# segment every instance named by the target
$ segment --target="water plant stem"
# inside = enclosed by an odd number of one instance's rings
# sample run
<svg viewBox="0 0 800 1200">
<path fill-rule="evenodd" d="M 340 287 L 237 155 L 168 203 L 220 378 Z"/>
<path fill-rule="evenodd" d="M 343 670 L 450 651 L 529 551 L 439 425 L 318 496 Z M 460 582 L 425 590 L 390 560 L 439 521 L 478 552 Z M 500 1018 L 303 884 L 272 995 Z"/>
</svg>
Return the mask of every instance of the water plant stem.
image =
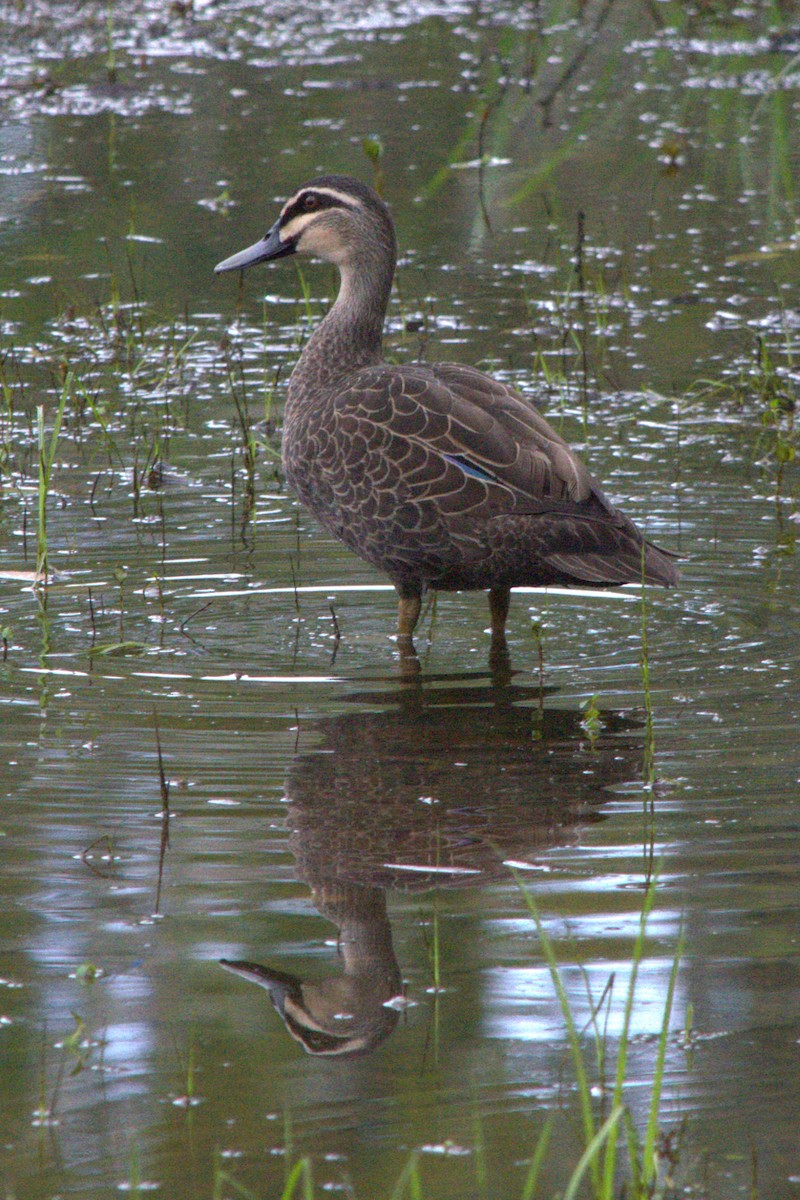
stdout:
<svg viewBox="0 0 800 1200">
<path fill-rule="evenodd" d="M 407 1160 L 391 1194 L 390 1200 L 403 1200 L 407 1196 L 412 1200 L 422 1200 L 422 1193 L 419 1169 L 419 1159 L 418 1152 L 414 1151 Z"/>
<path fill-rule="evenodd" d="M 47 502 L 49 493 L 53 467 L 64 410 L 72 388 L 73 373 L 69 372 L 66 376 L 55 416 L 53 428 L 48 442 L 45 435 L 44 406 L 37 406 L 37 435 L 39 468 L 38 473 L 37 548 L 36 571 L 37 582 L 43 582 L 46 592 L 48 567 L 47 524 Z"/>
<path fill-rule="evenodd" d="M 535 1148 L 521 1194 L 520 1200 L 534 1200 L 540 1171 L 548 1148 L 554 1122 L 554 1114 L 550 1112 L 539 1134 Z"/>
<path fill-rule="evenodd" d="M 630 1040 L 630 1029 L 638 970 L 644 954 L 645 938 L 647 920 L 654 904 L 656 892 L 655 883 L 650 881 L 646 891 L 640 915 L 638 935 L 633 949 L 630 978 L 624 1011 L 622 1028 L 617 1055 L 617 1065 L 613 1095 L 613 1111 L 621 1114 L 623 1105 L 622 1100 L 623 1087 L 626 1080 L 627 1056 Z M 613 1197 L 616 1162 L 617 1136 L 616 1124 L 614 1129 L 609 1131 L 604 1159 L 603 1174 L 602 1195 Z"/>
<path fill-rule="evenodd" d="M 604 1143 L 611 1145 L 615 1138 L 619 1121 L 625 1110 L 623 1106 L 619 1105 L 613 1109 L 611 1113 L 601 1126 L 585 1149 L 574 1170 L 564 1195 L 564 1200 L 574 1200 L 588 1168 L 594 1168 Z M 614 1190 L 605 1190 L 600 1194 L 613 1200 Z"/>
<path fill-rule="evenodd" d="M 641 630 L 641 668 L 643 696 L 645 711 L 644 757 L 643 762 L 643 806 L 644 828 L 643 844 L 645 875 L 647 883 L 652 879 L 655 839 L 655 747 L 652 699 L 650 685 L 649 652 L 647 626 L 647 609 L 646 588 L 644 578 L 644 547 L 642 553 Z"/>
<path fill-rule="evenodd" d="M 643 1146 L 623 1099 L 623 1091 L 627 1081 L 628 1051 L 631 1044 L 631 1027 L 639 968 L 644 958 L 647 922 L 656 898 L 656 878 L 648 882 L 640 912 L 638 933 L 632 950 L 630 972 L 617 1053 L 611 1112 L 599 1127 L 595 1115 L 585 1058 L 576 1022 L 562 978 L 553 944 L 545 929 L 534 898 L 516 872 L 512 871 L 535 925 L 541 947 L 561 1009 L 578 1086 L 579 1104 L 584 1133 L 585 1149 L 572 1175 L 564 1197 L 576 1195 L 582 1176 L 590 1172 L 592 1193 L 599 1200 L 613 1200 L 616 1195 L 617 1153 L 620 1119 L 624 1117 L 629 1155 L 633 1197 L 654 1196 L 657 1171 L 656 1142 L 667 1043 L 678 970 L 683 948 L 682 928 L 671 970 L 664 1007 Z M 530 1200 L 544 1150 L 538 1146 L 522 1194 L 523 1200 Z M 547 1136 L 543 1129 L 539 1143 Z"/>
<path fill-rule="evenodd" d="M 298 1183 L 302 1180 L 304 1200 L 313 1200 L 313 1181 L 311 1161 L 307 1156 L 296 1162 L 289 1173 L 284 1189 L 281 1195 L 281 1200 L 291 1200 L 295 1195 Z"/>
<path fill-rule="evenodd" d="M 567 1031 L 567 1037 L 577 1081 L 581 1118 L 587 1147 L 593 1142 L 596 1132 L 590 1085 L 576 1024 L 561 975 L 553 944 L 546 932 L 534 898 L 516 871 L 511 870 L 525 900 L 526 905 L 535 925 L 541 949 L 548 967 Z M 599 1166 L 595 1157 L 590 1164 L 595 1192 L 599 1195 L 600 1179 Z"/>
</svg>

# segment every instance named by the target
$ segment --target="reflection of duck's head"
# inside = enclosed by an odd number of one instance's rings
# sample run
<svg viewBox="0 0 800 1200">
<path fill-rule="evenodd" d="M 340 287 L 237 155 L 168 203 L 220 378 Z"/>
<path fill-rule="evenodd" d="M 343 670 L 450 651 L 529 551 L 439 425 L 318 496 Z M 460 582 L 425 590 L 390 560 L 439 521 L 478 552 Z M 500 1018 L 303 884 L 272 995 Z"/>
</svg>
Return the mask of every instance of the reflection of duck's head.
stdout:
<svg viewBox="0 0 800 1200">
<path fill-rule="evenodd" d="M 344 974 L 312 982 L 253 962 L 223 959 L 220 965 L 238 976 L 266 988 L 289 1033 L 311 1054 L 328 1057 L 349 1057 L 372 1050 L 392 1032 L 398 1020 L 398 1010 L 387 1005 L 397 994 L 401 985 L 400 974 L 393 948 L 383 892 L 379 889 L 336 885 L 313 893 L 319 912 L 339 927 L 338 945 L 344 964 Z"/>
</svg>

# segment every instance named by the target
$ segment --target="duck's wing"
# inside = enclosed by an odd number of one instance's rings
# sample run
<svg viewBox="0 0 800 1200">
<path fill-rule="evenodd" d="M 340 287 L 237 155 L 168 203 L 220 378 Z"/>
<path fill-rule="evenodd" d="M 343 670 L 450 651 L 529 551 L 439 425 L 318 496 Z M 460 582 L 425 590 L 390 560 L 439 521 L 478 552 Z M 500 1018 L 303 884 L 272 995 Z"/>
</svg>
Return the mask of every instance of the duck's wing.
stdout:
<svg viewBox="0 0 800 1200">
<path fill-rule="evenodd" d="M 493 486 L 489 494 L 497 511 L 541 511 L 565 505 L 568 510 L 576 506 L 605 515 L 614 510 L 585 466 L 529 400 L 508 386 L 472 368 L 451 364 L 431 364 L 360 370 L 351 385 L 336 397 L 337 420 L 344 434 L 348 431 L 367 444 L 383 444 L 386 433 L 399 441 L 393 448 L 395 457 L 405 446 L 403 478 L 412 477 L 421 491 L 452 474 L 448 467 Z"/>
<path fill-rule="evenodd" d="M 635 526 L 610 503 L 587 468 L 529 401 L 503 383 L 469 367 L 452 364 L 364 368 L 336 396 L 329 452 L 344 449 L 344 461 L 335 483 L 337 510 L 361 514 L 358 538 L 380 545 L 380 552 L 366 555 L 374 560 L 406 562 L 430 574 L 443 574 L 495 552 L 494 545 L 515 543 L 514 555 L 523 555 L 525 546 L 557 576 L 597 584 L 642 578 L 642 538 Z M 654 549 L 655 558 L 645 571 L 657 582 L 675 582 L 675 568 Z"/>
<path fill-rule="evenodd" d="M 549 424 L 530 400 L 509 386 L 475 369 L 457 364 L 434 364 L 430 373 L 445 390 L 450 403 L 450 437 L 462 450 L 466 460 L 493 475 L 499 484 L 516 492 L 515 510 L 533 501 L 533 512 L 561 501 L 568 506 L 586 506 L 586 516 L 596 506 L 603 515 L 614 511 L 595 479 L 565 441 Z"/>
</svg>

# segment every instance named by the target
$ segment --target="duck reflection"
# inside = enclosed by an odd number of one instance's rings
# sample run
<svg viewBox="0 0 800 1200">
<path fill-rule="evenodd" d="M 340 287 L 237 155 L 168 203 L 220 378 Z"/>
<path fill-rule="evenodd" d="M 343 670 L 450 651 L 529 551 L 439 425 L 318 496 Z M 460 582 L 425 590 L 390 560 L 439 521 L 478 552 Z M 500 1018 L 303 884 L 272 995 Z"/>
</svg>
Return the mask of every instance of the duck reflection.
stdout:
<svg viewBox="0 0 800 1200">
<path fill-rule="evenodd" d="M 311 1054 L 322 1056 L 352 1056 L 370 1051 L 388 1037 L 397 1023 L 400 1012 L 391 1004 L 401 989 L 401 975 L 392 944 L 391 928 L 387 917 L 385 892 L 382 888 L 336 882 L 328 883 L 312 884 L 312 900 L 320 913 L 339 929 L 337 943 L 344 969 L 342 974 L 311 982 L 254 962 L 221 960 L 221 965 L 241 977 L 265 987 L 288 1032 Z"/>
<path fill-rule="evenodd" d="M 577 840 L 581 827 L 600 819 L 607 787 L 635 778 L 641 766 L 642 746 L 638 723 L 616 713 L 602 712 L 598 728 L 588 729 L 581 713 L 544 705 L 541 691 L 513 685 L 485 687 L 475 680 L 461 683 L 429 681 L 400 688 L 388 709 L 386 694 L 351 697 L 362 706 L 382 704 L 382 711 L 358 711 L 320 720 L 301 732 L 300 743 L 313 737 L 315 745 L 298 751 L 287 777 L 288 825 L 299 878 L 309 884 L 317 910 L 337 927 L 343 973 L 311 982 L 253 962 L 222 960 L 223 967 L 266 988 L 289 1033 L 314 1055 L 349 1056 L 372 1050 L 393 1031 L 404 1003 L 386 906 L 386 889 L 414 890 L 482 884 L 509 875 L 509 862 L 536 866 L 547 849 Z"/>
</svg>

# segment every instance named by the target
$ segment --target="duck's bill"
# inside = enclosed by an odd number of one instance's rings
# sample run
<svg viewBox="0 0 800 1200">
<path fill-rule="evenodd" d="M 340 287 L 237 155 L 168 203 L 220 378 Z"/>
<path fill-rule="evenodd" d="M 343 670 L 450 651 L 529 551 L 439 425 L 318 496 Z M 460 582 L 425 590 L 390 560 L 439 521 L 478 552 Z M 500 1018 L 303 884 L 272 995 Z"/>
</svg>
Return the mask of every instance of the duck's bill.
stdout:
<svg viewBox="0 0 800 1200">
<path fill-rule="evenodd" d="M 248 247 L 217 264 L 214 269 L 217 274 L 234 270 L 242 270 L 262 262 L 269 261 L 294 253 L 296 248 L 295 240 L 289 239 L 285 240 L 281 239 L 277 222 L 262 239 Z"/>
</svg>

